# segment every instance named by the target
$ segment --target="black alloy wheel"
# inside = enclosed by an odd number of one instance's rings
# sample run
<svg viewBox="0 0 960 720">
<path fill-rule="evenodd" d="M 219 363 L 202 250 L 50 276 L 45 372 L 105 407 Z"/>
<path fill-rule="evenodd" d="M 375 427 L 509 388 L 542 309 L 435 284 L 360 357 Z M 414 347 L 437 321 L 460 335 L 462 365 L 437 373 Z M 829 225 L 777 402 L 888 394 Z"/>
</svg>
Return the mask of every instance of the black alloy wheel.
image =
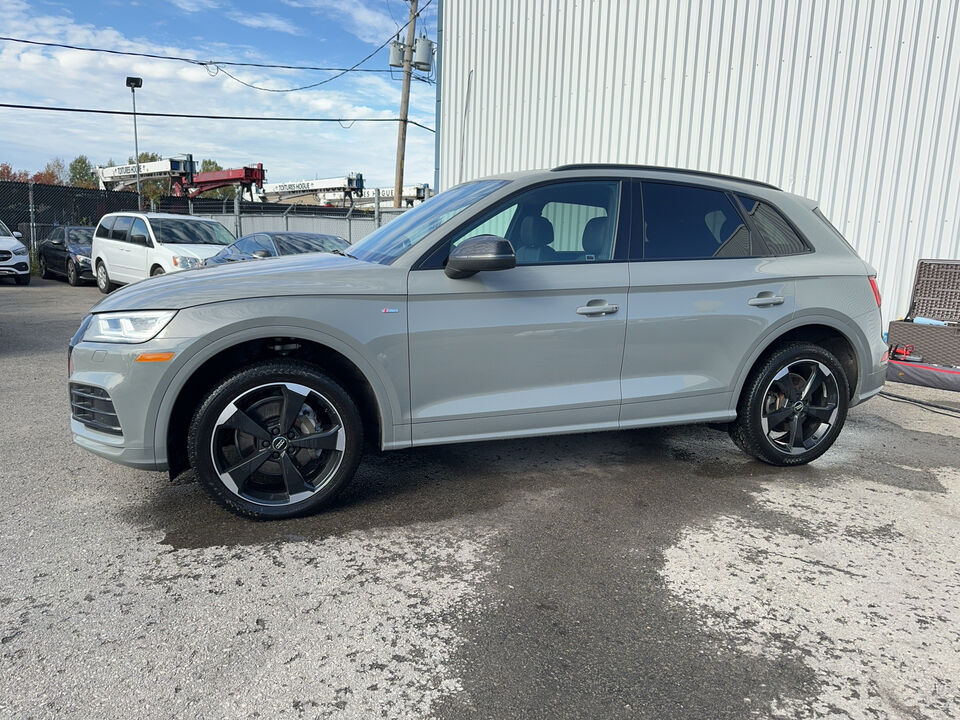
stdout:
<svg viewBox="0 0 960 720">
<path fill-rule="evenodd" d="M 357 408 L 343 387 L 311 365 L 289 360 L 275 360 L 253 365 L 234 374 L 209 394 L 195 414 L 189 433 L 189 457 L 205 490 L 220 504 L 239 515 L 260 519 L 291 517 L 313 512 L 329 502 L 350 480 L 361 457 L 362 429 Z"/>
</svg>

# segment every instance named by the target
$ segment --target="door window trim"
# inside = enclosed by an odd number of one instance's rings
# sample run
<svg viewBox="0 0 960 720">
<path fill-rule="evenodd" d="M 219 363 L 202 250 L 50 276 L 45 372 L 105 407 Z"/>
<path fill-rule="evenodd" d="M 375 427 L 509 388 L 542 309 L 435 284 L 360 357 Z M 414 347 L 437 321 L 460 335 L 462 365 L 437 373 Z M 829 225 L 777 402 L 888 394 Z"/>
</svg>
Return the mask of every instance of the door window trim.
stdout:
<svg viewBox="0 0 960 720">
<path fill-rule="evenodd" d="M 631 236 L 631 193 L 626 191 L 630 178 L 618 176 L 587 176 L 558 179 L 547 179 L 521 187 L 502 198 L 482 212 L 472 215 L 456 225 L 418 259 L 410 271 L 425 270 L 442 270 L 449 251 L 443 252 L 457 234 L 478 221 L 482 223 L 502 212 L 510 206 L 513 200 L 523 194 L 543 187 L 569 183 L 600 182 L 615 182 L 619 184 L 618 212 L 619 216 L 614 235 L 614 256 L 610 260 L 594 261 L 587 263 L 526 263 L 516 267 L 570 266 L 577 265 L 599 265 L 629 261 L 629 248 Z M 516 220 L 516 216 L 510 221 L 510 228 Z"/>
</svg>

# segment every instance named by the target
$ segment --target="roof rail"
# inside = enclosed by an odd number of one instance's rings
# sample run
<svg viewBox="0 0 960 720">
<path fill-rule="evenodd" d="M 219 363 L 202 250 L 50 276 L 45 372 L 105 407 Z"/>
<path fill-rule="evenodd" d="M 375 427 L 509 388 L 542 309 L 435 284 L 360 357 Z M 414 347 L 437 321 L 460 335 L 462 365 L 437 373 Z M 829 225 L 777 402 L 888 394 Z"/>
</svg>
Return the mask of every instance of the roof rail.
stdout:
<svg viewBox="0 0 960 720">
<path fill-rule="evenodd" d="M 776 190 L 781 190 L 777 186 L 767 183 L 735 176 L 696 170 L 670 167 L 616 163 L 582 163 L 561 165 L 553 168 L 550 171 L 581 170 L 596 169 L 600 170 L 607 169 L 620 169 L 650 171 L 667 172 L 736 181 Z"/>
</svg>

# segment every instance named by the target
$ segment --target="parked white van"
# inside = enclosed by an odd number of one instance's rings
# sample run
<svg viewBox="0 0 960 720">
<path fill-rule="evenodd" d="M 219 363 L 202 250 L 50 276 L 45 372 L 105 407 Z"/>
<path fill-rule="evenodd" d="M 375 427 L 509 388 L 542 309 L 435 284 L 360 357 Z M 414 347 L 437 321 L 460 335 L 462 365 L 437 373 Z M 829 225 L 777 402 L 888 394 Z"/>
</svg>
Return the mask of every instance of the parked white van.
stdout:
<svg viewBox="0 0 960 720">
<path fill-rule="evenodd" d="M 109 293 L 119 284 L 131 283 L 152 276 L 189 268 L 202 266 L 204 261 L 235 241 L 235 237 L 220 222 L 189 216 L 155 213 L 120 212 L 104 215 L 95 231 L 92 246 L 92 260 L 98 287 L 102 293 Z"/>
</svg>

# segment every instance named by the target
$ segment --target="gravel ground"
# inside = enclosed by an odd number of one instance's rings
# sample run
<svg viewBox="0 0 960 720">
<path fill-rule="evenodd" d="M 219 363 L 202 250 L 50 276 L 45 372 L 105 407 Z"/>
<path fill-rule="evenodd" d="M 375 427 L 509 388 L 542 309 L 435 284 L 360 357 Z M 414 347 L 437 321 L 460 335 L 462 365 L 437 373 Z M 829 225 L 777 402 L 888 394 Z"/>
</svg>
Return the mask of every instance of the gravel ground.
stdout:
<svg viewBox="0 0 960 720">
<path fill-rule="evenodd" d="M 282 523 L 247 523 L 217 508 L 192 481 L 118 467 L 84 452 L 69 441 L 64 348 L 83 314 L 100 297 L 95 289 L 37 280 L 26 289 L 0 281 L 0 482 L 6 498 L 0 532 L 0 717 L 21 718 L 329 718 L 747 718 L 960 718 L 960 420 L 880 397 L 853 411 L 835 449 L 809 467 L 782 471 L 749 461 L 723 435 L 696 427 L 449 446 L 368 456 L 338 507 L 320 516 Z M 960 395 L 894 384 L 895 392 L 960 407 Z"/>
</svg>

